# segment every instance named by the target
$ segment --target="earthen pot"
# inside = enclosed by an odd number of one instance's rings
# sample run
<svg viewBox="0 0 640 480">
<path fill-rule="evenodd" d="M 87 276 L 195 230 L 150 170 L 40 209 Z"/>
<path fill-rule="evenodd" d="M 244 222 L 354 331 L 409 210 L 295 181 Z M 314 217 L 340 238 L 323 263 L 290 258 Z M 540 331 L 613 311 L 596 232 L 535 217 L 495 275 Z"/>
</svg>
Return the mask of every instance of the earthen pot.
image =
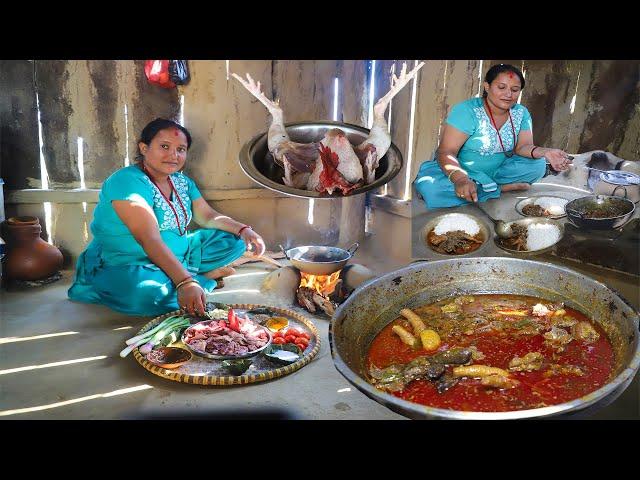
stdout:
<svg viewBox="0 0 640 480">
<path fill-rule="evenodd" d="M 61 269 L 63 262 L 63 256 L 59 249 L 43 240 L 40 236 L 42 229 L 38 218 L 29 216 L 7 218 L 6 225 L 6 230 L 8 234 L 8 252 L 4 264 L 4 273 L 7 278 L 18 280 L 39 280 L 49 277 Z"/>
</svg>

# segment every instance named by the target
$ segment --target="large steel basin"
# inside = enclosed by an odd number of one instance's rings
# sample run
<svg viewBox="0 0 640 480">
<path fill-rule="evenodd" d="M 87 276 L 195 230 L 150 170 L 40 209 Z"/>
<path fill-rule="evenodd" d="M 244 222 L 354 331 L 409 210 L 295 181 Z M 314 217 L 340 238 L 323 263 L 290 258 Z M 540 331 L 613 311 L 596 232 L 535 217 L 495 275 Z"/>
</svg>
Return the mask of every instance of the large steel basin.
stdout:
<svg viewBox="0 0 640 480">
<path fill-rule="evenodd" d="M 605 285 L 570 269 L 552 264 L 523 259 L 494 257 L 472 258 L 468 257 L 416 263 L 367 282 L 358 287 L 337 310 L 331 321 L 329 336 L 332 357 L 337 370 L 352 384 L 370 398 L 407 417 L 421 419 L 508 419 L 586 416 L 611 403 L 629 385 L 640 366 L 640 347 L 638 335 L 639 314 L 627 301 Z M 500 293 L 535 296 L 551 301 L 564 301 L 567 306 L 580 310 L 602 326 L 612 343 L 616 357 L 616 365 L 610 381 L 600 389 L 572 401 L 552 406 L 534 409 L 504 412 L 471 412 L 434 408 L 403 400 L 377 389 L 365 380 L 366 356 L 371 342 L 384 326 L 396 318 L 401 308 L 413 308 L 457 295 L 482 293 Z"/>
<path fill-rule="evenodd" d="M 294 196 L 306 198 L 339 198 L 343 195 L 333 193 L 333 195 L 289 187 L 283 184 L 284 169 L 274 161 L 273 156 L 268 152 L 267 137 L 267 131 L 256 136 L 246 143 L 240 151 L 239 162 L 242 169 L 252 180 L 267 188 Z M 358 145 L 368 137 L 369 129 L 347 123 L 324 121 L 326 122 L 302 122 L 286 124 L 285 126 L 287 133 L 292 141 L 303 143 L 308 143 L 320 141 L 328 130 L 336 128 L 343 130 L 352 145 Z M 386 154 L 380 159 L 379 166 L 376 170 L 376 177 L 374 182 L 351 191 L 347 196 L 354 196 L 381 187 L 393 179 L 401 170 L 403 161 L 402 155 L 397 147 L 392 143 Z"/>
</svg>

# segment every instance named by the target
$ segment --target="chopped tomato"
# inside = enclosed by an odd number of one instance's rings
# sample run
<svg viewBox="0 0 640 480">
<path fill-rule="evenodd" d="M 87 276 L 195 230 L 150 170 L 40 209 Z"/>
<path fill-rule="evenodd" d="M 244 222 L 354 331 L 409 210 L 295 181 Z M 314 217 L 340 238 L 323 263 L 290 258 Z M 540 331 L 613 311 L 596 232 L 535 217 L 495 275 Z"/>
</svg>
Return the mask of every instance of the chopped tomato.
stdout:
<svg viewBox="0 0 640 480">
<path fill-rule="evenodd" d="M 272 341 L 273 344 L 284 344 L 285 342 L 284 338 L 280 337 L 274 337 Z"/>
<path fill-rule="evenodd" d="M 295 343 L 297 337 L 296 336 L 287 334 L 284 338 L 287 343 Z"/>
<path fill-rule="evenodd" d="M 273 334 L 274 339 L 279 337 L 284 338 L 284 335 L 282 331 L 278 331 Z"/>
<path fill-rule="evenodd" d="M 229 309 L 228 316 L 229 328 L 234 331 L 239 332 L 240 330 L 239 326 L 238 319 L 233 309 Z"/>
<path fill-rule="evenodd" d="M 285 333 L 285 335 L 291 335 L 296 336 L 296 337 L 300 335 L 300 331 L 292 327 L 293 328 L 289 328 Z"/>
<path fill-rule="evenodd" d="M 305 332 L 302 332 L 299 336 L 306 339 L 306 340 L 310 340 L 310 337 L 309 333 Z"/>
<path fill-rule="evenodd" d="M 295 344 L 301 344 L 305 346 L 305 348 L 307 347 L 309 343 L 306 339 L 302 337 L 298 337 L 296 340 Z"/>
<path fill-rule="evenodd" d="M 296 346 L 303 352 L 305 351 L 306 347 L 305 345 L 299 343 L 295 343 Z"/>
</svg>

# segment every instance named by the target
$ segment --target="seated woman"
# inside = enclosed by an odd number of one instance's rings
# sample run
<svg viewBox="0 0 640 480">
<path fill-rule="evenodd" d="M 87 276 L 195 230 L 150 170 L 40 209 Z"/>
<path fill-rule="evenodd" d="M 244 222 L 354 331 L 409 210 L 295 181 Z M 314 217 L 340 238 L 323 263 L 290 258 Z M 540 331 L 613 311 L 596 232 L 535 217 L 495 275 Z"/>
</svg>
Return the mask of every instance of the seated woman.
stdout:
<svg viewBox="0 0 640 480">
<path fill-rule="evenodd" d="M 118 170 L 104 181 L 91 225 L 93 240 L 79 257 L 75 281 L 68 292 L 69 299 L 81 302 L 104 304 L 117 311 L 132 315 L 154 316 L 181 308 L 191 313 L 204 313 L 206 301 L 205 294 L 212 291 L 221 277 L 233 273 L 233 269 L 225 266 L 243 255 L 248 248 L 256 255 L 262 255 L 266 249 L 262 238 L 247 225 L 238 222 L 213 210 L 204 199 L 193 181 L 181 172 L 185 164 L 187 151 L 192 143 L 191 134 L 182 126 L 167 119 L 155 119 L 143 129 L 138 145 L 138 163 Z M 187 231 L 187 226 L 192 219 L 206 229 Z"/>
<path fill-rule="evenodd" d="M 536 146 L 533 141 L 531 116 L 525 106 L 515 103 L 526 82 L 521 71 L 512 65 L 500 64 L 490 68 L 485 77 L 483 97 L 470 99 L 454 105 L 445 122 L 441 140 L 434 159 L 423 162 L 413 184 L 429 208 L 450 207 L 496 198 L 503 192 L 528 189 L 530 184 L 540 180 L 545 174 L 547 161 L 555 171 L 567 170 L 570 158 L 563 150 Z"/>
</svg>

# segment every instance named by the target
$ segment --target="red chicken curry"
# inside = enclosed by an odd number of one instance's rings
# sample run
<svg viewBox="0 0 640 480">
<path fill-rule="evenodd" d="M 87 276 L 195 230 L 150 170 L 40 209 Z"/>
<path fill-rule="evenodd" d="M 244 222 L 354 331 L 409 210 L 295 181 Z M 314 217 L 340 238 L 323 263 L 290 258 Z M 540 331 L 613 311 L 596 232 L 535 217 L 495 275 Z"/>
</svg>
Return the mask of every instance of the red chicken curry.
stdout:
<svg viewBox="0 0 640 480">
<path fill-rule="evenodd" d="M 510 295 L 475 295 L 452 298 L 411 310 L 403 309 L 402 316 L 385 327 L 372 342 L 368 355 L 369 381 L 378 388 L 406 400 L 433 407 L 456 410 L 494 412 L 538 408 L 567 402 L 597 390 L 609 381 L 614 368 L 614 354 L 612 346 L 603 330 L 579 311 L 533 297 Z"/>
</svg>

